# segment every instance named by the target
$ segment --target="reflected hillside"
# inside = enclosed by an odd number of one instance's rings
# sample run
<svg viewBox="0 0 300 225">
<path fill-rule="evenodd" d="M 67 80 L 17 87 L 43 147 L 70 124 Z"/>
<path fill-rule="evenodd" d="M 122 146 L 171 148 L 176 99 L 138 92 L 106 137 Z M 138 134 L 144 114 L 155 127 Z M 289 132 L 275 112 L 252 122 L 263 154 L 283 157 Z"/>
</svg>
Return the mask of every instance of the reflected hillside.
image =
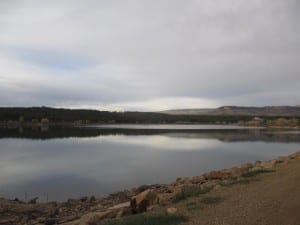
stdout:
<svg viewBox="0 0 300 225">
<path fill-rule="evenodd" d="M 261 130 L 226 130 L 224 131 L 200 131 L 196 133 L 170 133 L 164 134 L 173 137 L 191 138 L 206 139 L 216 139 L 223 142 L 242 142 L 251 141 L 249 142 L 258 141 L 270 142 L 293 143 L 300 143 L 300 133 L 294 132 L 296 133 L 284 132 L 269 131 Z"/>
<path fill-rule="evenodd" d="M 127 129 L 107 128 L 103 129 L 99 128 L 71 127 L 51 127 L 47 129 L 34 128 L 14 129 L 0 129 L 0 138 L 18 138 L 38 140 L 56 139 L 63 138 L 85 138 L 90 137 L 90 138 L 102 136 L 115 135 L 135 136 L 146 135 L 159 135 L 174 138 L 206 139 L 215 139 L 224 142 L 235 142 L 256 141 L 273 142 L 292 143 L 290 142 L 299 143 L 300 141 L 300 132 L 296 131 L 277 131 L 253 129 L 231 129 L 219 130 L 215 129 L 189 130 L 157 129 Z"/>
</svg>

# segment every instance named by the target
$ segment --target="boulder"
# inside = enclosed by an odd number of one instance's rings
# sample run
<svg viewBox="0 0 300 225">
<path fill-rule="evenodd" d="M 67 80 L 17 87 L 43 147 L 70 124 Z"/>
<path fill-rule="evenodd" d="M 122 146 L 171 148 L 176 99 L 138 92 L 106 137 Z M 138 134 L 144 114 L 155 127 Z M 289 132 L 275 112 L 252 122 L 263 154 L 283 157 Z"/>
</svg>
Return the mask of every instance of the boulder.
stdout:
<svg viewBox="0 0 300 225">
<path fill-rule="evenodd" d="M 270 161 L 271 162 L 275 165 L 274 166 L 278 164 L 288 164 L 290 160 L 290 158 L 289 157 L 279 156 L 281 157 L 277 157 L 277 158 Z"/>
<path fill-rule="evenodd" d="M 194 184 L 201 184 L 205 182 L 205 177 L 203 176 L 195 176 L 191 179 L 191 183 Z"/>
<path fill-rule="evenodd" d="M 130 201 L 130 199 L 134 194 L 133 195 L 132 191 L 126 190 L 122 191 L 121 191 L 110 194 L 108 198 L 107 199 L 111 201 L 114 204 L 118 204 L 123 202 Z"/>
<path fill-rule="evenodd" d="M 140 186 L 134 190 L 135 194 L 141 193 L 142 192 L 148 189 L 158 189 L 163 188 L 164 185 L 160 184 L 154 184 L 150 185 L 144 185 Z"/>
<path fill-rule="evenodd" d="M 272 161 L 267 161 L 261 162 L 259 166 L 264 169 L 269 169 L 273 168 L 276 164 L 276 160 L 270 160 Z"/>
<path fill-rule="evenodd" d="M 289 156 L 290 159 L 300 159 L 300 151 L 299 151 L 295 153 L 294 153 Z"/>
<path fill-rule="evenodd" d="M 209 181 L 208 181 L 200 185 L 201 189 L 207 189 L 214 188 L 218 183 L 219 182 L 215 180 L 211 180 Z"/>
<path fill-rule="evenodd" d="M 175 184 L 176 185 L 187 184 L 191 183 L 191 179 L 188 177 L 180 177 L 176 179 Z"/>
<path fill-rule="evenodd" d="M 196 192 L 200 189 L 202 188 L 198 185 L 195 185 L 189 184 L 187 185 L 183 185 L 181 188 L 181 193 L 183 194 L 187 194 L 191 193 Z"/>
<path fill-rule="evenodd" d="M 158 193 L 172 193 L 174 188 L 174 186 L 169 185 L 171 186 L 165 185 L 166 186 L 162 187 L 156 191 L 158 191 Z"/>
<path fill-rule="evenodd" d="M 130 204 L 132 212 L 133 213 L 139 213 L 147 211 L 147 207 L 151 205 L 156 204 L 158 203 L 158 199 L 156 191 L 149 189 L 133 197 L 132 198 Z"/>
<path fill-rule="evenodd" d="M 258 166 L 256 166 L 252 168 L 248 171 L 252 171 L 250 172 L 254 171 L 258 171 L 262 169 L 262 167 Z"/>
<path fill-rule="evenodd" d="M 126 203 L 121 203 L 113 206 L 107 209 L 115 212 L 116 212 L 116 217 L 118 218 L 122 217 L 126 215 L 130 215 L 131 213 L 131 209 L 130 202 L 124 202 Z"/>
<path fill-rule="evenodd" d="M 75 223 L 73 222 L 74 225 L 97 225 L 101 220 L 115 218 L 116 216 L 116 212 L 109 210 L 102 212 L 94 212 L 88 213 L 84 215 L 76 222 Z"/>
<path fill-rule="evenodd" d="M 158 194 L 158 202 L 164 204 L 162 203 L 166 203 L 168 202 L 172 199 L 175 194 L 171 193 L 162 193 Z M 179 191 L 178 193 L 180 193 Z"/>
<path fill-rule="evenodd" d="M 132 211 L 130 207 L 128 208 L 124 208 L 120 209 L 117 213 L 116 218 L 119 218 L 125 216 L 133 214 L 132 213 Z"/>
<path fill-rule="evenodd" d="M 212 172 L 206 173 L 203 175 L 205 178 L 205 179 L 210 180 L 221 180 L 227 178 L 227 173 L 220 171 L 210 171 Z"/>
<path fill-rule="evenodd" d="M 173 207 L 168 208 L 166 209 L 166 213 L 169 215 L 175 215 L 177 212 L 178 211 L 177 208 Z"/>
<path fill-rule="evenodd" d="M 250 171 L 248 170 L 254 167 L 254 165 L 250 163 L 243 163 L 245 164 L 241 164 L 241 165 L 237 167 L 242 170 L 243 173 L 245 171 L 246 172 Z"/>
<path fill-rule="evenodd" d="M 241 176 L 242 174 L 242 169 L 241 169 L 237 167 L 232 167 L 234 168 L 227 169 L 226 171 L 228 175 L 229 178 L 237 178 Z"/>
<path fill-rule="evenodd" d="M 121 203 L 113 206 L 108 209 L 110 210 L 119 210 L 125 208 L 130 208 L 130 202 L 123 202 L 125 203 Z"/>
</svg>

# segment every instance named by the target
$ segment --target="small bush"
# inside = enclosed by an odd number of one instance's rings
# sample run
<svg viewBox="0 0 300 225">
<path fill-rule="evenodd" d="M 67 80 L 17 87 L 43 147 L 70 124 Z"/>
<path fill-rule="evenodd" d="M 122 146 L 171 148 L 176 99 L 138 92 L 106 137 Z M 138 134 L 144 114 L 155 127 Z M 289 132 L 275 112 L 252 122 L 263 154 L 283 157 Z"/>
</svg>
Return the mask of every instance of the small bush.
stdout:
<svg viewBox="0 0 300 225">
<path fill-rule="evenodd" d="M 179 215 L 153 215 L 141 214 L 139 215 L 131 216 L 120 219 L 109 220 L 101 222 L 97 225 L 174 225 L 182 223 L 187 221 L 187 218 L 183 216 Z"/>
</svg>

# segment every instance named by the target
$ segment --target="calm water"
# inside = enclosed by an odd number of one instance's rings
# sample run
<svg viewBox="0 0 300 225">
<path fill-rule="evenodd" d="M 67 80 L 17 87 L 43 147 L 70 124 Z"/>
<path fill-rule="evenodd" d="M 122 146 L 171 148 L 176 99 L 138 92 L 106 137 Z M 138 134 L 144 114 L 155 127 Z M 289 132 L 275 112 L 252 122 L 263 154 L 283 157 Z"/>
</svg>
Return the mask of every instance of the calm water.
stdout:
<svg viewBox="0 0 300 225">
<path fill-rule="evenodd" d="M 300 133 L 296 131 L 270 131 L 262 129 L 249 129 L 231 126 L 173 125 L 118 125 L 81 128 L 51 128 L 45 132 L 36 129 L 14 130 L 0 130 L 0 197 L 13 198 L 17 197 L 21 199 L 39 196 L 41 201 L 45 201 L 48 194 L 48 200 L 62 200 L 87 195 L 101 196 L 116 191 L 144 184 L 165 183 L 170 182 L 181 176 L 190 176 L 197 175 L 210 170 L 230 167 L 245 162 L 251 162 L 268 159 L 281 155 L 287 155 L 300 149 Z"/>
</svg>

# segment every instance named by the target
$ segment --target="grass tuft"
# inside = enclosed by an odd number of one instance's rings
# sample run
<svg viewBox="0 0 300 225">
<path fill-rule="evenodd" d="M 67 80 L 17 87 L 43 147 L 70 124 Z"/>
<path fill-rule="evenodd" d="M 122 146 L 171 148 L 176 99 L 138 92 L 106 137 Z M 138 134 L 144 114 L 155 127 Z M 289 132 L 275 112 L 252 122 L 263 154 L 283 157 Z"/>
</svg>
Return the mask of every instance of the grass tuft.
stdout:
<svg viewBox="0 0 300 225">
<path fill-rule="evenodd" d="M 258 181 L 258 179 L 252 179 L 254 178 L 250 179 L 249 178 L 245 179 L 234 179 L 230 180 L 227 182 L 221 182 L 218 184 L 225 187 L 229 187 L 237 184 L 248 184 L 253 181 Z"/>
<path fill-rule="evenodd" d="M 196 202 L 188 202 L 186 205 L 186 209 L 190 211 L 201 209 L 203 209 L 203 205 Z"/>
<path fill-rule="evenodd" d="M 188 198 L 193 197 L 197 197 L 201 195 L 205 194 L 209 192 L 213 189 L 212 187 L 208 188 L 201 189 L 200 187 L 189 191 L 183 192 L 180 193 L 175 196 L 174 197 L 172 200 L 173 203 L 176 203 L 180 201 L 185 200 Z"/>
<path fill-rule="evenodd" d="M 274 170 L 268 169 L 258 169 L 260 170 L 250 171 L 246 173 L 242 174 L 242 177 L 246 177 L 246 178 L 250 177 L 254 177 L 260 174 L 266 173 L 270 173 L 275 171 Z"/>
<path fill-rule="evenodd" d="M 221 197 L 205 197 L 199 201 L 203 204 L 216 204 L 221 202 L 225 200 Z"/>
<path fill-rule="evenodd" d="M 204 197 L 199 201 L 194 202 L 196 201 L 186 203 L 186 209 L 190 211 L 201 209 L 203 209 L 205 205 L 212 204 L 217 204 L 225 200 L 224 199 L 224 198 L 216 196 L 206 196 L 208 197 Z"/>
<path fill-rule="evenodd" d="M 141 214 L 139 215 L 132 216 L 121 218 L 123 219 L 116 219 L 104 221 L 101 222 L 97 225 L 174 225 L 178 224 L 189 221 L 186 217 L 179 215 L 153 215 Z"/>
</svg>

